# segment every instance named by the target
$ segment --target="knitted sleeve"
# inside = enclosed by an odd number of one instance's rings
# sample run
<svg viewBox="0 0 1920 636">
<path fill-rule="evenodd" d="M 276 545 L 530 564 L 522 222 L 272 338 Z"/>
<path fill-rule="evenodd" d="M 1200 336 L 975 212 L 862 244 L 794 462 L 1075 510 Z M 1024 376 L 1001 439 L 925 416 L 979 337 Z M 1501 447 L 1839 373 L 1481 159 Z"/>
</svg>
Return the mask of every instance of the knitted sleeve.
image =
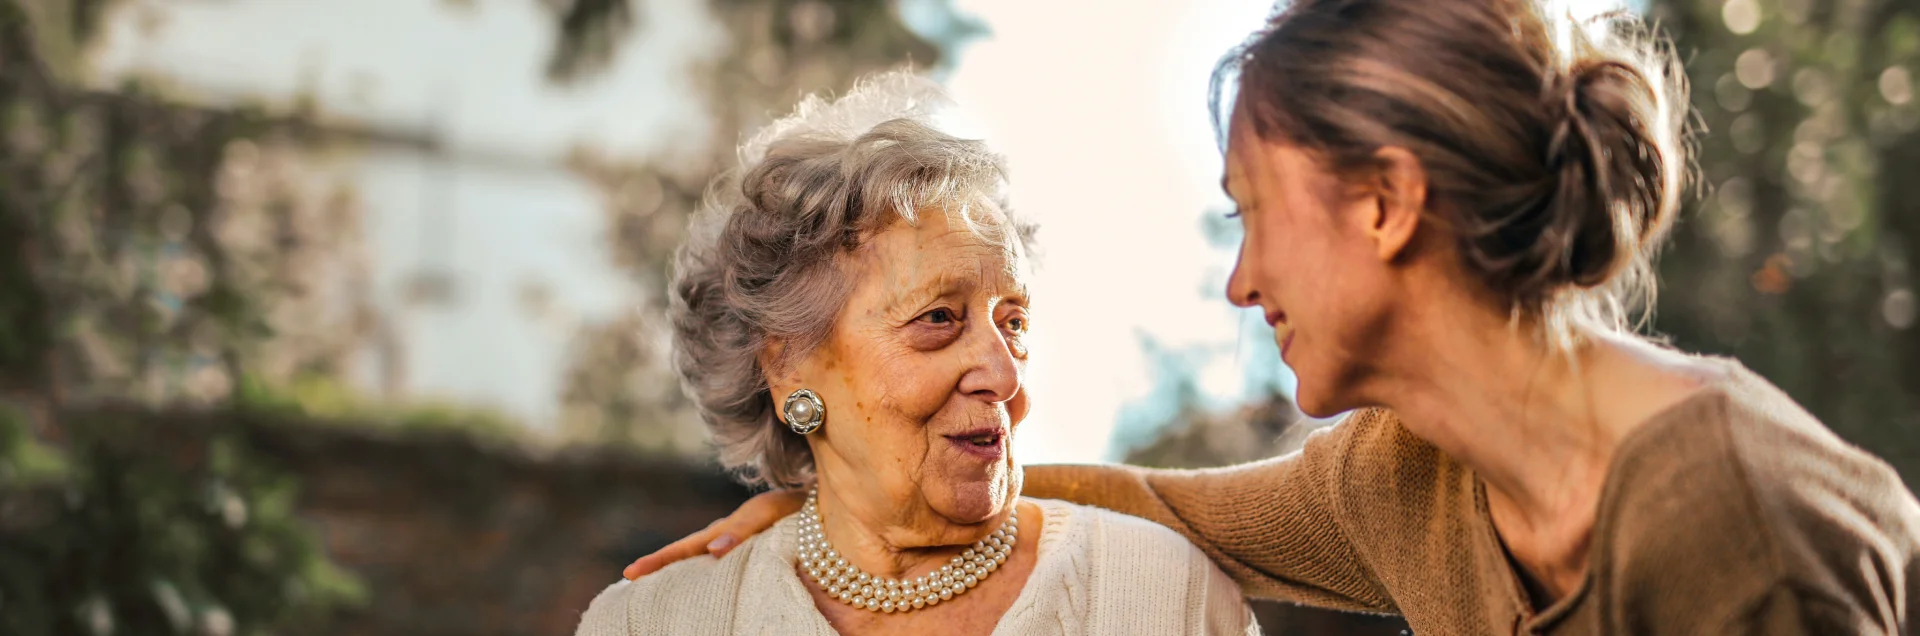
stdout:
<svg viewBox="0 0 1920 636">
<path fill-rule="evenodd" d="M 593 599 L 589 607 L 583 614 L 581 620 L 576 629 L 575 636 L 629 636 L 629 602 L 633 586 L 629 581 L 622 580 L 611 585 Z"/>
<path fill-rule="evenodd" d="M 1301 451 L 1267 460 L 1221 468 L 1197 470 L 1163 470 L 1114 465 L 1056 465 L 1028 467 L 1022 492 L 1035 497 L 1061 499 L 1141 517 L 1174 529 L 1199 547 L 1250 596 L 1351 611 L 1390 613 L 1397 612 L 1383 585 L 1362 560 L 1337 517 L 1335 495 L 1352 423 L 1344 423 L 1313 435 Z"/>
</svg>

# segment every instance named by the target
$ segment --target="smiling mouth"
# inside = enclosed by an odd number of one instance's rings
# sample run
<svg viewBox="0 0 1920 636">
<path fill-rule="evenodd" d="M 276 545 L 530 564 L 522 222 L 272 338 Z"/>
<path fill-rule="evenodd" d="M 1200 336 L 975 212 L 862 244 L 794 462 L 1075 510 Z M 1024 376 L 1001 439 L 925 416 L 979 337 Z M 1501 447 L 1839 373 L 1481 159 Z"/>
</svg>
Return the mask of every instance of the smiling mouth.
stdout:
<svg viewBox="0 0 1920 636">
<path fill-rule="evenodd" d="M 988 462 L 996 462 L 1005 457 L 1007 452 L 1007 432 L 1003 430 L 986 429 L 945 436 L 953 445 L 955 449 L 964 455 Z"/>
<path fill-rule="evenodd" d="M 997 432 L 987 432 L 974 434 L 950 436 L 947 437 L 957 442 L 965 443 L 975 447 L 985 448 L 997 446 L 1004 435 Z"/>
<path fill-rule="evenodd" d="M 1276 311 L 1266 314 L 1267 321 L 1275 330 L 1275 337 L 1283 360 L 1293 340 L 1295 333 L 1293 327 L 1288 323 L 1284 312 Z"/>
</svg>

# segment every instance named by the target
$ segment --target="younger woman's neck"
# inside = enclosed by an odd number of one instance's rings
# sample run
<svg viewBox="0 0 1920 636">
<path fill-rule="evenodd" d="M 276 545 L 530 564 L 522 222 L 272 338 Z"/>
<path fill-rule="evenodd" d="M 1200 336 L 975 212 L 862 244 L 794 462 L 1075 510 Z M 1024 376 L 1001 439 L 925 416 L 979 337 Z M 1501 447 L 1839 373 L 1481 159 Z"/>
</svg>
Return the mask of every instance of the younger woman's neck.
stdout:
<svg viewBox="0 0 1920 636">
<path fill-rule="evenodd" d="M 1401 372 L 1374 383 L 1381 402 L 1392 407 L 1409 429 L 1473 469 L 1495 494 L 1506 499 L 1524 520 L 1550 526 L 1553 522 L 1590 518 L 1616 447 L 1624 438 L 1655 413 L 1693 390 L 1684 373 L 1675 370 L 1680 356 L 1622 336 L 1589 335 L 1569 351 L 1554 346 L 1534 330 L 1480 308 L 1462 306 L 1404 327 L 1407 334 L 1389 367 Z"/>
</svg>

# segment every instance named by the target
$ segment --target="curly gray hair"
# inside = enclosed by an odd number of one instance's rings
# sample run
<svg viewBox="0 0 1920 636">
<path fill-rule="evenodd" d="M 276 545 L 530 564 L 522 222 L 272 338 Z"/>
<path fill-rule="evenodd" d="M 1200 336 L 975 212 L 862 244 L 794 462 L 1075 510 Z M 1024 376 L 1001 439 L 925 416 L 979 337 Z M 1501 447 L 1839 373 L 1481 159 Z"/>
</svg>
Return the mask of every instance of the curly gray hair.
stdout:
<svg viewBox="0 0 1920 636">
<path fill-rule="evenodd" d="M 920 207 L 935 209 L 1014 250 L 1024 251 L 1030 244 L 1033 226 L 1016 219 L 1006 205 L 1004 161 L 981 141 L 960 139 L 935 129 L 934 118 L 950 102 L 937 84 L 903 71 L 867 77 L 843 97 L 830 102 L 813 95 L 740 147 L 740 167 L 721 180 L 691 224 L 689 237 L 677 253 L 671 303 L 675 367 L 718 447 L 720 463 L 748 485 L 804 486 L 813 480 L 813 456 L 805 440 L 780 423 L 759 355 L 770 340 L 784 342 L 783 364 L 817 347 L 826 337 L 852 286 L 836 259 L 895 222 L 917 223 Z M 1000 211 L 1003 219 L 975 213 L 984 204 Z"/>
</svg>

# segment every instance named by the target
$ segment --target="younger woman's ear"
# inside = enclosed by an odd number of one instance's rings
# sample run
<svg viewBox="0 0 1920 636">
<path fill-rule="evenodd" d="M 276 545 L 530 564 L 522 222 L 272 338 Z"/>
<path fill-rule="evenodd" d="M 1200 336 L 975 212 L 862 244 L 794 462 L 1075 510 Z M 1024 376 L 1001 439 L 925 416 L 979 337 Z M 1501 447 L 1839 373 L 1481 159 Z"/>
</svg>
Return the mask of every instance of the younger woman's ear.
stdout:
<svg viewBox="0 0 1920 636">
<path fill-rule="evenodd" d="M 1411 243 L 1422 221 L 1427 199 L 1427 173 L 1418 158 L 1404 148 L 1390 146 L 1379 149 L 1375 154 L 1378 171 L 1376 177 L 1376 205 L 1366 231 L 1375 244 L 1378 257 L 1384 261 L 1391 261 L 1401 256 Z"/>
</svg>

